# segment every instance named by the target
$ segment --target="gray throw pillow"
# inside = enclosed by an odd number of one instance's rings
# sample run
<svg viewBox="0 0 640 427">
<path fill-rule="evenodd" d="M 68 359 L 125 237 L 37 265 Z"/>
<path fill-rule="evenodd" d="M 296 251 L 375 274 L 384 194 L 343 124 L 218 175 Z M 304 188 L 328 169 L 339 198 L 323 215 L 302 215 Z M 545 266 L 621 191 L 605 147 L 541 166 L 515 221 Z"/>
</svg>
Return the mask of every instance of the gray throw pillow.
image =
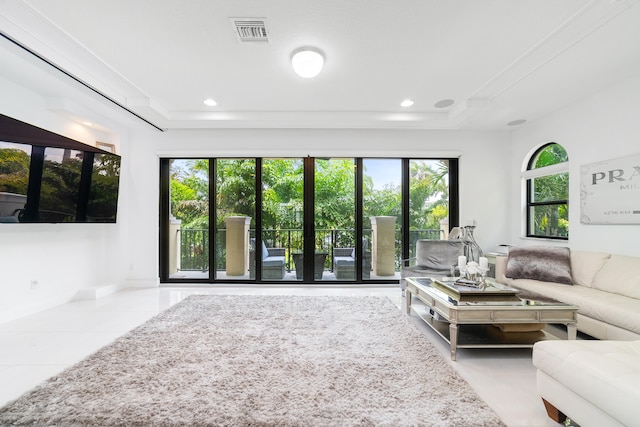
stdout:
<svg viewBox="0 0 640 427">
<path fill-rule="evenodd" d="M 572 285 L 570 249 L 566 247 L 544 246 L 530 246 L 526 247 L 510 247 L 509 252 L 505 276 L 514 279 L 528 279 Z"/>
</svg>

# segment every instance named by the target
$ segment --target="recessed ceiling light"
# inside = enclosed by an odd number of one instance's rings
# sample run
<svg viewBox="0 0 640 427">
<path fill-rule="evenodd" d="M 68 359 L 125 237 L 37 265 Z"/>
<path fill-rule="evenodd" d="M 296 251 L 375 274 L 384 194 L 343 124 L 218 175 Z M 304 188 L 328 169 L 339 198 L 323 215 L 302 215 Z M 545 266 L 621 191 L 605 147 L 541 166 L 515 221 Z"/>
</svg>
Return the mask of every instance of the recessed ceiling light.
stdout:
<svg viewBox="0 0 640 427">
<path fill-rule="evenodd" d="M 312 78 L 318 75 L 322 70 L 324 63 L 324 56 L 323 52 L 316 48 L 312 47 L 303 47 L 295 50 L 292 54 L 291 61 L 294 71 L 300 76 L 304 78 Z"/>
<path fill-rule="evenodd" d="M 442 99 L 434 104 L 434 107 L 437 108 L 446 108 L 454 104 L 455 102 L 455 100 L 451 99 Z"/>
<path fill-rule="evenodd" d="M 526 122 L 528 120 L 524 119 L 516 119 L 518 120 L 514 120 L 507 123 L 508 126 L 515 126 L 520 125 Z"/>
<path fill-rule="evenodd" d="M 82 124 L 86 126 L 93 126 L 94 124 L 92 122 L 88 121 L 83 121 Z"/>
<path fill-rule="evenodd" d="M 203 100 L 203 103 L 208 106 L 212 106 L 212 107 L 217 105 L 217 102 L 214 100 L 210 98 Z"/>
<path fill-rule="evenodd" d="M 414 105 L 414 101 L 410 99 L 404 99 L 406 100 L 402 101 L 400 105 L 403 107 L 409 107 L 413 105 Z"/>
</svg>

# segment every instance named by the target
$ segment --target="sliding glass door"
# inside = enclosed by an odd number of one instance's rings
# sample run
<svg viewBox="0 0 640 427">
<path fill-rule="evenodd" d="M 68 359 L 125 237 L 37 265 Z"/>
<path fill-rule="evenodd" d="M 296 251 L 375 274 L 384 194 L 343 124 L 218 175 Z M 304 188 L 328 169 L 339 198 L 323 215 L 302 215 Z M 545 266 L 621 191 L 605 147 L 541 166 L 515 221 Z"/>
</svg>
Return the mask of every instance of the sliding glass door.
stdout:
<svg viewBox="0 0 640 427">
<path fill-rule="evenodd" d="M 288 281 L 303 281 L 304 221 L 304 163 L 302 159 L 262 159 L 261 177 L 262 187 L 261 200 L 261 256 L 260 260 L 262 280 Z"/>
<path fill-rule="evenodd" d="M 363 159 L 363 183 L 362 187 L 363 199 L 362 221 L 363 225 L 363 280 L 380 279 L 395 279 L 400 271 L 402 255 L 402 174 L 402 159 Z"/>
<path fill-rule="evenodd" d="M 167 240 L 164 252 L 165 259 L 164 269 L 169 279 L 209 279 L 210 264 L 209 193 L 209 159 L 169 159 L 165 164 L 169 176 L 170 190 L 163 201 L 168 197 L 168 224 L 163 225 L 167 232 Z"/>
<path fill-rule="evenodd" d="M 213 247 L 214 258 L 216 269 L 211 273 L 216 279 L 233 281 L 250 279 L 251 273 L 255 271 L 256 180 L 256 159 L 216 159 L 214 168 L 211 172 L 215 177 L 215 202 L 211 208 L 215 214 L 215 230 L 215 241 Z"/>
<path fill-rule="evenodd" d="M 355 160 L 339 158 L 315 159 L 313 172 L 314 194 L 313 213 L 314 235 L 314 280 L 327 281 L 352 281 L 356 280 L 357 255 L 355 250 L 356 234 L 356 185 Z"/>
<path fill-rule="evenodd" d="M 421 239 L 444 239 L 451 227 L 457 225 L 457 159 L 329 158 L 229 158 L 161 159 L 160 254 L 160 279 L 168 283 L 206 283 L 227 282 L 250 283 L 397 283 L 403 260 L 414 256 L 416 240 Z"/>
</svg>

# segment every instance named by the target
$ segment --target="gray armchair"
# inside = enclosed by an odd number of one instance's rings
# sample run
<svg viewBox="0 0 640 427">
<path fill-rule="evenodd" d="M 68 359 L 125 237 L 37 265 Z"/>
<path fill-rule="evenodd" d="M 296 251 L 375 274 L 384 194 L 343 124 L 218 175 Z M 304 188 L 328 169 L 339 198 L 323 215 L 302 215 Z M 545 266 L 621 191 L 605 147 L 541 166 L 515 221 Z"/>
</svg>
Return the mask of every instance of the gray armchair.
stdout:
<svg viewBox="0 0 640 427">
<path fill-rule="evenodd" d="M 451 276 L 454 268 L 457 265 L 458 257 L 465 254 L 465 242 L 462 240 L 429 240 L 421 239 L 416 242 L 416 257 L 407 260 L 403 260 L 403 265 L 401 269 L 401 279 L 400 284 L 403 294 L 406 288 L 406 277 L 434 277 Z"/>
<path fill-rule="evenodd" d="M 333 265 L 335 276 L 337 280 L 354 280 L 356 277 L 355 266 L 356 268 L 355 252 L 355 248 L 333 248 Z M 363 269 L 362 274 L 365 279 L 370 277 L 371 267 L 371 253 L 368 249 L 368 242 L 365 238 L 363 241 L 363 259 L 362 263 Z"/>
<path fill-rule="evenodd" d="M 275 279 L 279 280 L 284 278 L 286 270 L 285 248 L 267 248 L 263 240 L 262 245 L 262 279 Z M 252 250 L 250 254 L 250 277 L 255 279 L 255 271 L 256 265 L 255 254 L 255 250 Z"/>
</svg>

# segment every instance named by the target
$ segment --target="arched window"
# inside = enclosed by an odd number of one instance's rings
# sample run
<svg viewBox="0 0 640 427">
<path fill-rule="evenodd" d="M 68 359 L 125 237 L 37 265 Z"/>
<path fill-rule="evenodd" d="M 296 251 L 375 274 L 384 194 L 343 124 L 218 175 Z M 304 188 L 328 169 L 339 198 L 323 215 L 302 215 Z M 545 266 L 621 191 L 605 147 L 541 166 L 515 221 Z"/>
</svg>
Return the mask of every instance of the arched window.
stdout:
<svg viewBox="0 0 640 427">
<path fill-rule="evenodd" d="M 536 150 L 530 158 L 524 177 L 526 181 L 526 237 L 533 237 L 559 239 L 568 239 L 569 223 L 568 209 L 569 189 L 568 155 L 564 147 L 556 143 L 548 143 Z"/>
</svg>

